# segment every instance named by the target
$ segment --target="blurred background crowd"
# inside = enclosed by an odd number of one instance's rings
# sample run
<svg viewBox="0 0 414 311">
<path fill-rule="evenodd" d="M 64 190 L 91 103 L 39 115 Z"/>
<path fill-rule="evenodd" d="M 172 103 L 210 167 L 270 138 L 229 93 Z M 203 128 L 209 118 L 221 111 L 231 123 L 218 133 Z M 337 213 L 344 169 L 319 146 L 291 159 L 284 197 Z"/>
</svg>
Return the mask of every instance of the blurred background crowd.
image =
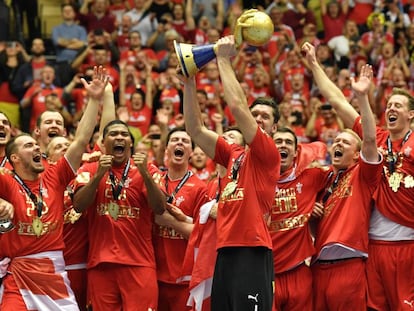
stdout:
<svg viewBox="0 0 414 311">
<path fill-rule="evenodd" d="M 288 126 L 294 130 L 300 142 L 323 141 L 329 146 L 344 126 L 331 105 L 319 93 L 300 47 L 306 41 L 316 46 L 317 58 L 330 78 L 335 82 L 356 109 L 358 108 L 351 90 L 351 77 L 357 76 L 363 64 L 372 64 L 375 74 L 369 97 L 378 125 L 382 126 L 386 99 L 394 86 L 414 91 L 414 7 L 411 0 L 254 0 L 82 0 L 0 0 L 0 111 L 5 112 L 12 122 L 14 134 L 20 131 L 31 132 L 35 127 L 37 118 L 45 110 L 59 111 L 63 115 L 68 133 L 73 133 L 88 101 L 79 78 L 91 79 L 94 66 L 103 65 L 108 71 L 114 90 L 118 117 L 129 124 L 137 143 L 150 150 L 156 148 L 161 123 L 171 128 L 183 125 L 182 104 L 182 86 L 176 75 L 177 61 L 173 42 L 203 45 L 215 43 L 220 37 L 232 33 L 235 21 L 245 9 L 256 8 L 267 12 L 274 23 L 274 33 L 267 45 L 258 48 L 242 44 L 233 62 L 237 76 L 244 88 L 249 104 L 257 97 L 272 96 L 277 100 L 281 114 L 280 126 Z M 197 74 L 198 100 L 204 115 L 204 121 L 209 128 L 218 131 L 234 125 L 234 119 L 227 108 L 216 63 L 212 60 Z"/>
</svg>

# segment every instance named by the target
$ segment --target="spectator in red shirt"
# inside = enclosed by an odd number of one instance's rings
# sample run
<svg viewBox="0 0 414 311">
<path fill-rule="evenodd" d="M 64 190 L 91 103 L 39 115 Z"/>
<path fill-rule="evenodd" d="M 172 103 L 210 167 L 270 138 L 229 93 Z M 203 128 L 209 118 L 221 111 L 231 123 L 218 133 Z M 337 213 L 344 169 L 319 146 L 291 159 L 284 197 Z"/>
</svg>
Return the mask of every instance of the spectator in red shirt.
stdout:
<svg viewBox="0 0 414 311">
<path fill-rule="evenodd" d="M 124 14 L 121 19 L 119 27 L 115 37 L 115 41 L 118 48 L 120 52 L 121 53 L 128 50 L 130 46 L 129 39 L 129 35 L 131 30 L 132 24 L 132 20 L 130 16 Z"/>
<path fill-rule="evenodd" d="M 316 20 L 314 15 L 312 11 L 308 10 L 304 5 L 304 0 L 294 0 L 290 2 L 290 7 L 288 6 L 289 9 L 284 13 L 283 18 L 283 23 L 289 25 L 294 31 L 296 40 L 300 40 L 304 35 L 303 31 L 303 27 L 307 24 L 311 23 L 316 25 Z"/>
<path fill-rule="evenodd" d="M 177 3 L 173 4 L 172 9 L 172 27 L 184 38 L 184 42 L 193 43 L 191 40 L 194 36 L 194 34 L 196 27 L 194 19 L 191 10 L 190 1 L 186 1 L 185 8 L 183 3 Z"/>
<path fill-rule="evenodd" d="M 283 45 L 278 44 L 281 37 L 286 37 L 290 41 L 295 42 L 296 40 L 293 29 L 288 25 L 283 23 L 283 15 L 287 8 L 286 4 L 282 3 L 276 3 L 270 10 L 269 15 L 274 25 L 274 32 L 272 36 L 269 41 L 268 46 L 269 53 L 271 58 L 275 57 L 277 54 L 282 52 L 281 47 L 283 50 Z"/>
<path fill-rule="evenodd" d="M 116 17 L 109 12 L 108 8 L 108 4 L 109 4 L 107 0 L 85 0 L 82 5 L 79 11 L 78 18 L 80 25 L 84 26 L 88 33 L 96 29 L 103 29 L 106 33 L 112 34 L 116 30 L 115 25 Z"/>
<path fill-rule="evenodd" d="M 335 138 L 344 128 L 343 123 L 337 115 L 329 103 L 324 103 L 315 101 L 317 102 L 313 107 L 312 113 L 310 118 L 307 124 L 306 131 L 306 135 L 314 140 L 321 141 L 327 144 L 328 148 L 328 152 L 330 152 L 330 148 Z"/>
<path fill-rule="evenodd" d="M 53 83 L 55 76 L 55 69 L 51 66 L 48 65 L 43 68 L 41 75 L 41 82 L 34 83 L 26 92 L 23 98 L 20 103 L 21 107 L 23 108 L 31 107 L 31 111 L 30 124 L 29 128 L 31 132 L 35 127 L 37 119 L 41 114 L 42 112 L 46 111 L 45 101 L 45 97 L 49 94 L 54 93 L 60 98 L 62 98 L 63 92 L 63 88 L 55 86 Z"/>
<path fill-rule="evenodd" d="M 324 41 L 327 42 L 334 37 L 342 35 L 342 33 L 346 20 L 348 12 L 349 6 L 348 1 L 326 0 L 321 0 L 321 9 L 322 19 L 324 30 Z"/>
<path fill-rule="evenodd" d="M 122 52 L 120 56 L 120 61 L 125 60 L 129 63 L 136 64 L 139 60 L 140 56 L 139 55 L 140 52 L 143 52 L 151 63 L 154 69 L 159 67 L 159 62 L 157 57 L 155 53 L 152 49 L 147 48 L 142 44 L 140 32 L 136 31 L 131 31 L 129 37 L 129 49 Z"/>
</svg>

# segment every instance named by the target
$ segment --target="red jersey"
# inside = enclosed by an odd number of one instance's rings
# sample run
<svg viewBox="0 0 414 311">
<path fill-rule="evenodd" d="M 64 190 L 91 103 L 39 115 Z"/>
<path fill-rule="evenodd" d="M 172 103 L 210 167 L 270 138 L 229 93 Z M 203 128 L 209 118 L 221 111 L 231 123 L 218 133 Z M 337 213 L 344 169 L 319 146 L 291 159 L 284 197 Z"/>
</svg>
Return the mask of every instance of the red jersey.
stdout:
<svg viewBox="0 0 414 311">
<path fill-rule="evenodd" d="M 369 45 L 369 44 L 374 42 L 375 40 L 375 35 L 373 31 L 369 31 L 362 34 L 361 39 L 360 39 L 364 45 Z M 382 38 L 387 42 L 393 44 L 394 44 L 394 38 L 392 33 L 386 32 L 382 34 L 381 33 L 381 38 Z"/>
<path fill-rule="evenodd" d="M 52 93 L 56 93 L 59 98 L 62 98 L 63 92 L 63 88 L 57 87 L 53 85 L 46 88 L 46 86 L 42 84 L 41 86 L 42 90 L 33 97 L 34 92 L 38 89 L 39 85 L 35 84 L 28 89 L 24 95 L 23 100 L 31 98 L 31 105 L 30 130 L 32 130 L 35 128 L 38 117 L 46 110 L 45 100 L 46 96 Z"/>
<path fill-rule="evenodd" d="M 127 51 L 130 49 L 129 34 L 118 34 L 116 41 L 116 44 L 118 48 L 120 53 L 122 53 Z"/>
<path fill-rule="evenodd" d="M 71 93 L 71 97 L 75 104 L 76 113 L 77 112 L 83 111 L 84 107 L 86 107 L 87 104 L 89 99 L 87 95 L 87 91 L 83 88 L 74 88 Z"/>
<path fill-rule="evenodd" d="M 87 219 L 84 214 L 78 213 L 74 210 L 72 201 L 73 189 L 73 180 L 70 186 L 68 185 L 64 193 L 64 203 L 65 209 L 64 218 L 63 237 L 65 244 L 65 248 L 63 254 L 66 266 L 83 263 L 87 263 L 88 250 L 89 246 L 88 242 Z"/>
<path fill-rule="evenodd" d="M 322 20 L 324 28 L 324 42 L 327 42 L 334 37 L 342 35 L 344 26 L 347 19 L 347 16 L 341 12 L 340 12 L 338 16 L 336 18 L 332 18 L 329 14 L 322 15 Z"/>
<path fill-rule="evenodd" d="M 335 138 L 341 131 L 340 127 L 337 121 L 335 120 L 330 124 L 326 124 L 326 123 L 323 117 L 319 116 L 315 121 L 315 123 L 314 128 L 317 134 L 317 140 L 324 142 L 329 142 L 334 140 Z"/>
<path fill-rule="evenodd" d="M 188 242 L 184 237 L 173 229 L 155 224 L 154 227 L 154 244 L 157 266 L 157 274 L 158 280 L 167 283 L 176 284 L 178 279 L 182 276 L 182 267 Z M 181 209 L 185 215 L 192 217 L 194 223 L 198 221 L 199 209 L 207 200 L 207 185 L 190 172 L 190 176 L 175 195 L 172 204 Z M 167 171 L 160 174 L 159 182 L 160 188 L 170 195 L 174 192 L 181 180 L 169 180 Z"/>
<path fill-rule="evenodd" d="M 291 27 L 287 25 L 283 24 L 277 26 L 274 28 L 278 27 L 280 29 L 275 31 L 274 32 L 270 39 L 268 43 L 268 51 L 270 55 L 271 58 L 275 57 L 278 52 L 279 54 L 279 46 L 278 42 L 281 37 L 287 36 L 292 42 L 296 41 L 294 33 Z"/>
<path fill-rule="evenodd" d="M 273 243 L 274 265 L 275 273 L 281 273 L 289 270 L 295 267 L 308 258 L 314 255 L 315 250 L 309 227 L 309 219 L 311 215 L 319 192 L 324 189 L 329 175 L 329 169 L 325 168 L 310 168 L 304 170 L 299 176 L 295 177 L 294 172 L 286 178 L 278 181 L 274 202 L 272 207 L 271 220 L 269 228 L 272 237 Z"/>
<path fill-rule="evenodd" d="M 250 90 L 248 97 L 248 105 L 251 106 L 254 101 L 260 97 L 269 97 L 270 95 L 270 91 L 269 87 L 265 86 L 261 88 L 259 88 L 251 87 Z"/>
<path fill-rule="evenodd" d="M 92 268 L 101 263 L 119 263 L 125 265 L 150 267 L 155 268 L 154 252 L 151 235 L 153 214 L 148 204 L 145 184 L 142 177 L 134 163 L 130 159 L 130 167 L 123 187 L 117 200 L 113 199 L 113 194 L 110 176 L 108 171 L 100 181 L 96 194 L 94 202 L 87 210 L 89 243 L 88 268 Z M 100 163 L 85 163 L 79 170 L 74 185 L 75 191 L 89 182 L 96 172 L 99 164 Z M 122 177 L 126 164 L 112 167 L 111 170 L 118 184 Z M 115 219 L 110 213 L 111 204 L 117 204 L 119 209 Z"/>
<path fill-rule="evenodd" d="M 382 163 L 372 164 L 365 162 L 360 158 L 359 162 L 345 170 L 339 180 L 337 186 L 324 205 L 324 214 L 317 226 L 315 244 L 316 252 L 319 257 L 322 248 L 330 244 L 337 243 L 361 252 L 368 253 L 368 233 L 372 204 L 372 196 L 377 187 L 381 177 Z M 336 180 L 336 175 L 332 177 L 331 181 Z"/>
<path fill-rule="evenodd" d="M 0 258 L 9 257 L 11 258 L 48 251 L 63 250 L 64 244 L 62 236 L 63 222 L 63 194 L 66 186 L 75 176 L 70 164 L 69 164 L 64 156 L 55 164 L 50 164 L 44 172 L 40 174 L 40 178 L 33 181 L 23 180 L 31 192 L 39 198 L 39 189 L 41 189 L 41 195 L 43 202 L 41 220 L 43 227 L 39 236 L 36 235 L 32 226 L 33 221 L 37 215 L 37 210 L 35 205 L 21 185 L 13 178 L 13 173 L 3 168 L 0 169 L 0 197 L 10 202 L 15 207 L 13 221 L 15 229 L 1 236 Z"/>
<path fill-rule="evenodd" d="M 129 118 L 127 122 L 128 125 L 131 126 L 138 128 L 140 131 L 142 136 L 146 134 L 147 134 L 152 118 L 152 111 L 148 106 L 144 105 L 141 110 L 133 110 L 129 109 Z"/>
<path fill-rule="evenodd" d="M 125 50 L 127 51 L 123 51 L 120 56 L 120 60 L 126 60 L 128 64 L 135 64 L 137 60 L 139 51 L 134 50 Z M 156 53 L 155 54 L 154 50 L 147 48 L 143 48 L 142 50 L 148 58 L 148 59 L 153 60 L 158 60 Z"/>
<path fill-rule="evenodd" d="M 174 115 L 176 115 L 180 113 L 181 103 L 181 99 L 179 91 L 175 88 L 173 87 L 167 87 L 162 90 L 160 96 L 160 102 L 162 102 L 168 100 L 172 101 L 173 105 Z"/>
<path fill-rule="evenodd" d="M 11 92 L 10 89 L 10 85 L 9 81 L 5 80 L 7 81 L 2 81 L 0 84 L 0 102 L 2 103 L 6 103 L 18 105 L 19 103 L 18 97 Z"/>
<path fill-rule="evenodd" d="M 223 191 L 219 201 L 217 221 L 217 248 L 237 246 L 238 247 L 251 247 L 262 246 L 272 249 L 272 241 L 267 226 L 274 197 L 274 191 L 280 170 L 280 155 L 271 137 L 258 127 L 255 137 L 247 150 L 235 144 L 229 144 L 221 137 L 217 140 L 214 161 L 227 168 L 227 176 L 222 179 L 223 183 L 222 187 Z M 232 194 L 224 195 L 227 184 L 232 180 L 232 167 L 241 154 L 244 154 L 238 174 L 237 185 Z"/>
<path fill-rule="evenodd" d="M 212 176 L 216 171 L 216 165 L 213 160 L 212 160 L 209 158 L 207 158 L 206 164 L 204 168 L 198 169 L 194 167 L 191 165 L 189 165 L 189 167 L 194 174 L 201 180 L 207 183 L 211 180 Z"/>
<path fill-rule="evenodd" d="M 397 223 L 414 229 L 414 212 L 413 208 L 414 186 L 414 136 L 412 133 L 404 144 L 404 139 L 391 142 L 394 154 L 398 153 L 398 158 L 395 167 L 395 172 L 400 179 L 397 187 L 392 188 L 389 181 L 390 177 L 389 166 L 388 162 L 384 160 L 383 167 L 383 173 L 377 190 L 374 194 L 374 198 L 376 206 L 381 213 L 388 218 Z M 390 136 L 388 131 L 377 127 L 377 145 L 381 148 L 385 160 L 387 156 L 387 138 Z M 353 130 L 361 136 L 362 130 L 359 117 L 354 124 Z"/>
<path fill-rule="evenodd" d="M 112 33 L 116 30 L 115 26 L 116 22 L 116 17 L 107 11 L 103 16 L 98 17 L 98 16 L 91 12 L 90 12 L 86 14 L 78 14 L 77 19 L 79 20 L 80 24 L 81 25 L 85 27 L 88 33 L 96 29 L 103 29 L 105 32 Z"/>
</svg>

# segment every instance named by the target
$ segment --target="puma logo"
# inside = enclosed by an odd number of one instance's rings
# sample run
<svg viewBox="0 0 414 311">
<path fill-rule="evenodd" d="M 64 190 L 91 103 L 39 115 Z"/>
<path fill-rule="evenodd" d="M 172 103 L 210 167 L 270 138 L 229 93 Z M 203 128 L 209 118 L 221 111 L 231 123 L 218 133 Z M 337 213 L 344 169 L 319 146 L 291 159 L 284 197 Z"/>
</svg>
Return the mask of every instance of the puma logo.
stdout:
<svg viewBox="0 0 414 311">
<path fill-rule="evenodd" d="M 409 300 L 404 300 L 403 302 L 408 305 L 409 305 L 411 310 L 414 310 L 414 300 L 408 301 Z"/>
<path fill-rule="evenodd" d="M 248 295 L 248 299 L 254 300 L 257 304 L 258 300 L 258 296 L 259 294 L 254 295 L 256 296 L 250 295 Z"/>
<path fill-rule="evenodd" d="M 251 295 L 249 294 L 247 298 L 249 299 L 247 300 L 253 300 L 255 301 L 254 310 L 254 311 L 258 311 L 258 297 L 259 293 L 258 293 L 254 296 L 255 295 Z"/>
</svg>

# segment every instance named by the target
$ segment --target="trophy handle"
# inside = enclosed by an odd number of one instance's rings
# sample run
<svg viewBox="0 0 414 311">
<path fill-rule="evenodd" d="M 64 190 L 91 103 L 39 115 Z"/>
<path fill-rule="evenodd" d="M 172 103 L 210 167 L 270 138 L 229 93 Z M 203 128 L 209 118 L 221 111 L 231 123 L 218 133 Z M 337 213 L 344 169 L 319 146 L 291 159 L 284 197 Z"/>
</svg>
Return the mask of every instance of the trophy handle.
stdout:
<svg viewBox="0 0 414 311">
<path fill-rule="evenodd" d="M 215 44 L 203 45 L 198 46 L 196 45 L 182 43 L 178 43 L 174 40 L 174 46 L 175 50 L 179 63 L 182 74 L 187 77 L 191 77 L 195 75 L 201 68 L 212 60 L 216 57 L 216 51 L 217 47 Z"/>
</svg>

